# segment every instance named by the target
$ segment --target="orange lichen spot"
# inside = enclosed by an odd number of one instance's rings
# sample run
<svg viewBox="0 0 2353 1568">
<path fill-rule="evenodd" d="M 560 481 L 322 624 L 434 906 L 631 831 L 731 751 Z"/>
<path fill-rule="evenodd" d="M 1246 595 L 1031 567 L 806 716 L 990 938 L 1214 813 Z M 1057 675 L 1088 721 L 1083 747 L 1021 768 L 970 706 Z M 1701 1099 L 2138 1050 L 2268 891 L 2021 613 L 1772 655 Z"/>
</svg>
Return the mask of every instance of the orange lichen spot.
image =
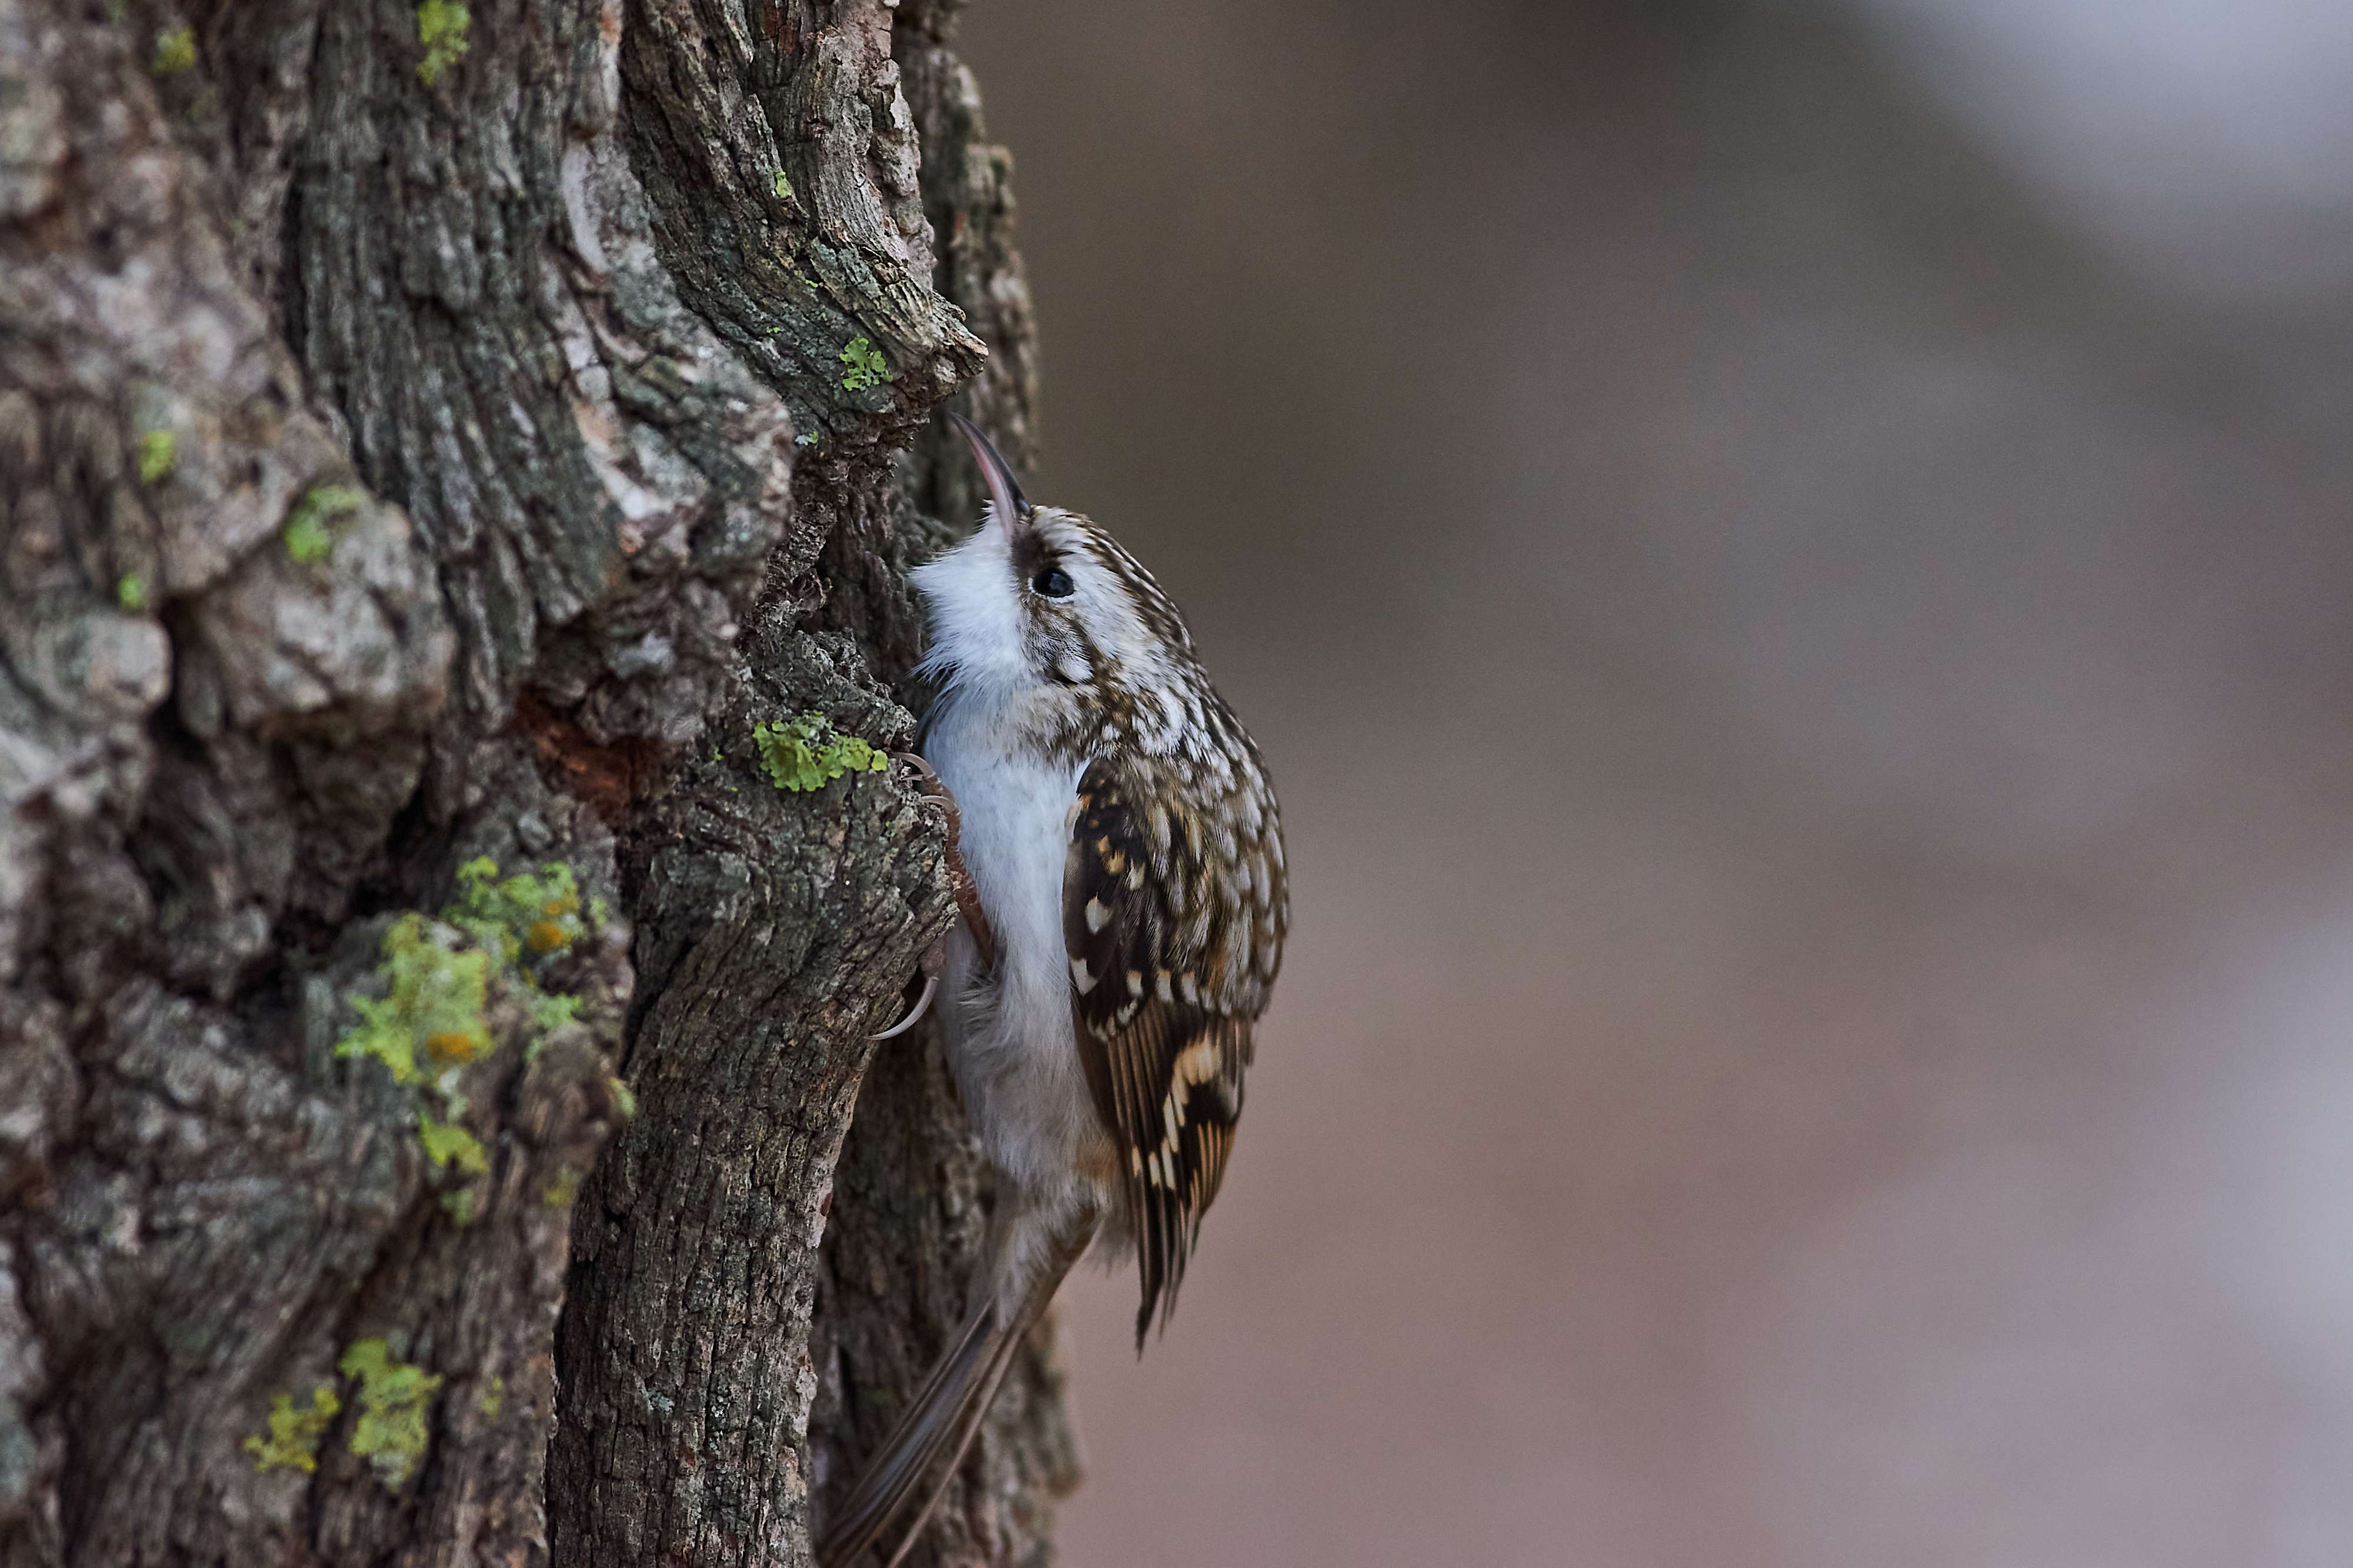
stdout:
<svg viewBox="0 0 2353 1568">
<path fill-rule="evenodd" d="M 473 1031 L 448 1030 L 429 1034 L 425 1042 L 428 1056 L 438 1061 L 447 1063 L 470 1063 L 480 1054 L 484 1041 L 481 1036 Z"/>
<path fill-rule="evenodd" d="M 543 954 L 559 950 L 567 945 L 572 939 L 564 927 L 552 919 L 533 922 L 527 930 L 524 936 L 525 944 L 533 953 Z"/>
</svg>

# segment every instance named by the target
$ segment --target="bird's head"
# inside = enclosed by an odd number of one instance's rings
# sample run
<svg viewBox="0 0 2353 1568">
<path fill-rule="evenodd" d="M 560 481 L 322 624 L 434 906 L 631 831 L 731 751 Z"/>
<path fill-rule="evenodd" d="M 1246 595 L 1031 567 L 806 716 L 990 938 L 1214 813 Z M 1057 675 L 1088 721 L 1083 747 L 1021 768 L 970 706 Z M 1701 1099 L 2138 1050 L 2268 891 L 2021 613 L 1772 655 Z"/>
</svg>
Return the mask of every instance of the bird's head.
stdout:
<svg viewBox="0 0 2353 1568">
<path fill-rule="evenodd" d="M 931 647 L 923 672 L 942 682 L 944 691 L 987 692 L 999 700 L 1047 700 L 1067 692 L 1081 710 L 1123 706 L 1116 698 L 1168 688 L 1194 668 L 1193 641 L 1179 612 L 1149 574 L 1095 522 L 1075 512 L 1029 503 L 996 447 L 967 419 L 950 415 L 970 445 L 987 485 L 989 506 L 975 533 L 912 574 L 929 611 Z"/>
</svg>

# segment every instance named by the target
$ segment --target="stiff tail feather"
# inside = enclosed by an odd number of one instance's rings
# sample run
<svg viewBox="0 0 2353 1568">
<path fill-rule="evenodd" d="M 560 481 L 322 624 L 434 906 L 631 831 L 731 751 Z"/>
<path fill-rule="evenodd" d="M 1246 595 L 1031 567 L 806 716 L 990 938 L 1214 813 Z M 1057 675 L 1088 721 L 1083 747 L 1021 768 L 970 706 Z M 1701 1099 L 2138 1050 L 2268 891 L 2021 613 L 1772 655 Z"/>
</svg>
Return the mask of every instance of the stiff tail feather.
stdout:
<svg viewBox="0 0 2353 1568">
<path fill-rule="evenodd" d="M 1019 1346 L 1044 1314 L 1062 1278 L 1083 1252 L 1095 1228 L 1091 1223 L 1069 1244 L 1056 1247 L 1049 1268 L 1007 1320 L 994 1290 L 967 1319 L 956 1339 L 911 1400 L 909 1407 L 827 1527 L 816 1552 L 819 1568 L 847 1568 L 897 1527 L 901 1537 L 886 1560 L 888 1568 L 895 1568 L 921 1534 L 965 1451 L 976 1434 Z"/>
</svg>

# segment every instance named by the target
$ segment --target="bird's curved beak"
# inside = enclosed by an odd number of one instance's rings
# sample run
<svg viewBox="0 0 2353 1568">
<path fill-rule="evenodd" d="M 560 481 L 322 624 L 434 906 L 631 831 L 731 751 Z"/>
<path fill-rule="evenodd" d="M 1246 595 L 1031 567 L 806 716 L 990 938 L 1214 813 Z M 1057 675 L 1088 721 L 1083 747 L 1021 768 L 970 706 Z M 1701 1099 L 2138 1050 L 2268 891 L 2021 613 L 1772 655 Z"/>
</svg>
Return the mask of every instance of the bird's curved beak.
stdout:
<svg viewBox="0 0 2353 1568">
<path fill-rule="evenodd" d="M 984 478 L 998 526 L 1010 536 L 1018 520 L 1026 519 L 1031 510 L 1008 466 L 982 430 L 963 416 L 950 410 L 948 417 L 966 438 Z"/>
</svg>

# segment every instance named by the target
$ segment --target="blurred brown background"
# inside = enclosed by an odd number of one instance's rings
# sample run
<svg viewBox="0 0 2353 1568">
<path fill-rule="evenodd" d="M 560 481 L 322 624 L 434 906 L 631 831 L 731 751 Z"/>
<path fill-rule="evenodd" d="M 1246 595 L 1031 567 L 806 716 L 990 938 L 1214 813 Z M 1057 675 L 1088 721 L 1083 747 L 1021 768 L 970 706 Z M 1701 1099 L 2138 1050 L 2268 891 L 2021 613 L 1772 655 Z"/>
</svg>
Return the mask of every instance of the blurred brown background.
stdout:
<svg viewBox="0 0 2353 1568">
<path fill-rule="evenodd" d="M 1295 931 L 1236 1161 L 1172 1331 L 1138 1366 L 1126 1345 L 1133 1281 L 1088 1277 L 1067 1295 L 1092 1480 L 1065 1514 L 1068 1563 L 2172 1567 L 2353 1563 L 2353 8 L 2284 0 L 1852 0 L 1850 5 L 982 0 L 963 29 L 997 138 L 1012 146 L 1047 362 L 1046 454 L 1030 492 L 1109 521 L 1168 582 L 1278 773 L 1293 847 Z"/>
</svg>

